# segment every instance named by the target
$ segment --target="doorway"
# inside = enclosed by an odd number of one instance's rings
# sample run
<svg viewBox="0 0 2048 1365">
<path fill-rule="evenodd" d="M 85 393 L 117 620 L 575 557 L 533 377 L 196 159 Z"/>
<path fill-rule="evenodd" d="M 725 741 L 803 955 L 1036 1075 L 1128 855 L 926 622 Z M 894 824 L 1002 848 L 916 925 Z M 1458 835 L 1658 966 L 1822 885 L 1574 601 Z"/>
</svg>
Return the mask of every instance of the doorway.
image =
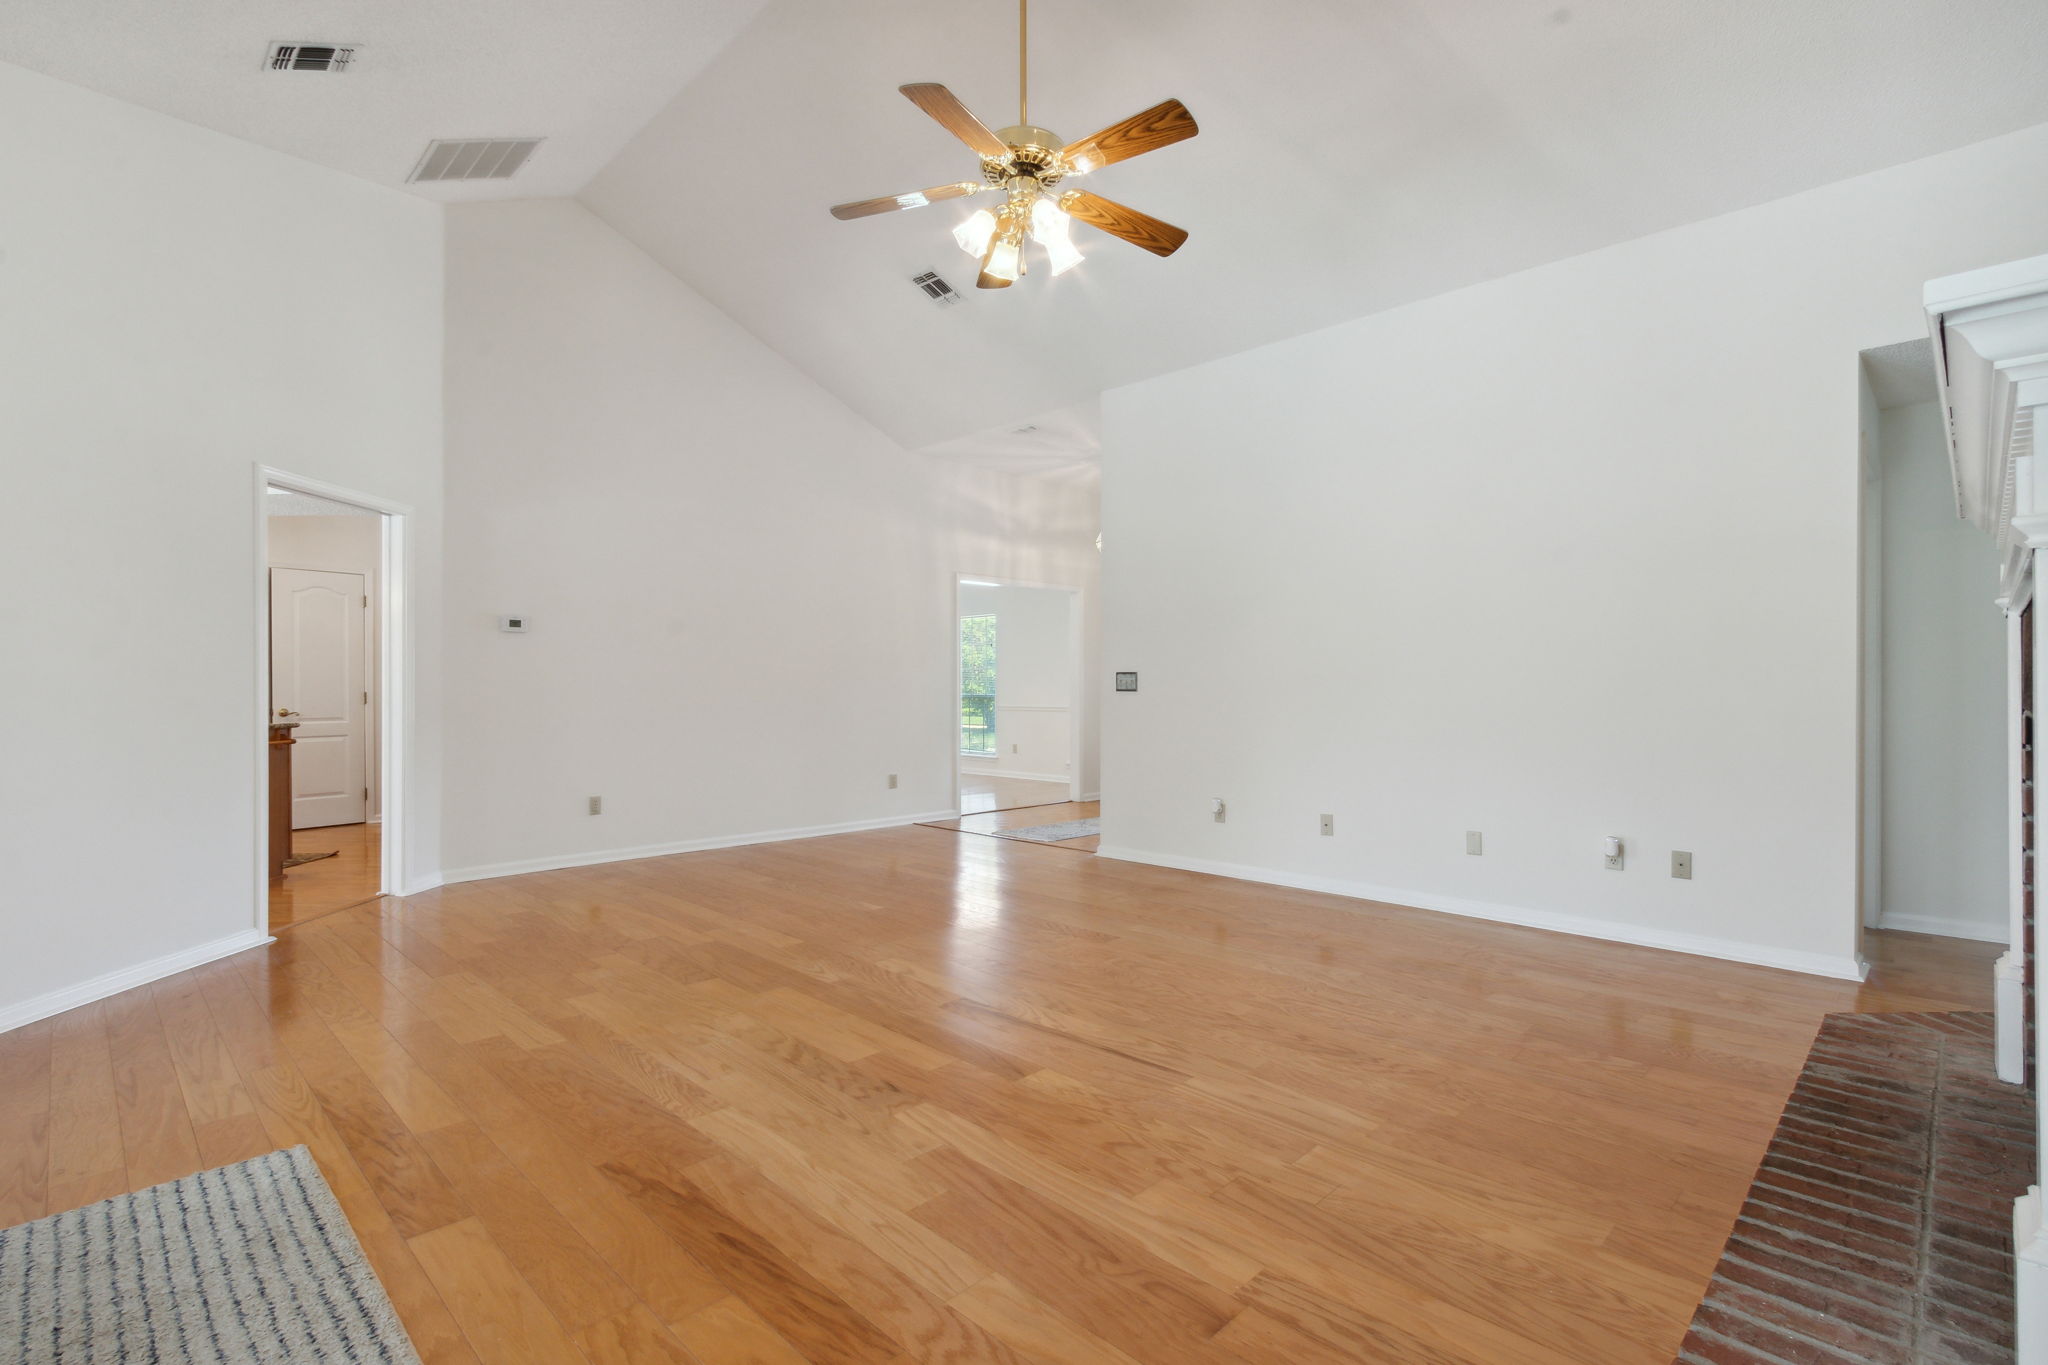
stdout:
<svg viewBox="0 0 2048 1365">
<path fill-rule="evenodd" d="M 264 477 L 259 515 L 262 576 L 259 675 L 266 759 L 261 787 L 263 903 L 271 933 L 376 899 L 395 885 L 386 848 L 392 663 L 395 511 L 288 476 Z"/>
<path fill-rule="evenodd" d="M 956 680 L 957 709 L 951 716 L 957 819 L 938 823 L 943 827 L 1093 852 L 1098 841 L 1099 802 L 1081 801 L 1083 725 L 1080 593 L 1075 589 L 959 574 L 955 584 Z"/>
<path fill-rule="evenodd" d="M 1930 342 L 1923 337 L 1862 353 L 1861 635 L 1861 928 L 1997 944 L 2008 939 L 2010 733 L 2018 718 L 2008 679 L 2008 634 L 2021 624 L 2003 611 L 1998 559 L 1975 527 L 1958 518 L 1942 404 Z"/>
</svg>

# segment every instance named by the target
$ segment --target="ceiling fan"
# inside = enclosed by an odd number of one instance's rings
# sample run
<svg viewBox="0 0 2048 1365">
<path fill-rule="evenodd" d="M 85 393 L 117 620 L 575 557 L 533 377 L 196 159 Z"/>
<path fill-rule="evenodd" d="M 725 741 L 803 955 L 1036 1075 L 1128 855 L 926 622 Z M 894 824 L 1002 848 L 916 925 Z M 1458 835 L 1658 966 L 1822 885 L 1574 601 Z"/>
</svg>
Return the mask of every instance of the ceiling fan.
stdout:
<svg viewBox="0 0 2048 1365">
<path fill-rule="evenodd" d="M 900 86 L 901 93 L 981 157 L 981 177 L 903 194 L 841 204 L 830 209 L 835 218 L 851 220 L 999 190 L 1007 196 L 999 210 L 980 210 L 954 228 L 955 242 L 981 262 L 977 286 L 986 289 L 1009 287 L 1025 272 L 1023 246 L 1027 235 L 1046 250 L 1052 274 L 1059 275 L 1083 259 L 1069 237 L 1069 218 L 1077 218 L 1164 258 L 1187 240 L 1187 231 L 1088 191 L 1071 188 L 1054 196 L 1051 189 L 1061 181 L 1193 137 L 1200 130 L 1182 102 L 1173 98 L 1077 141 L 1066 142 L 1028 120 L 1028 0 L 1019 0 L 1019 117 L 1016 125 L 993 132 L 941 84 L 917 83 Z"/>
</svg>

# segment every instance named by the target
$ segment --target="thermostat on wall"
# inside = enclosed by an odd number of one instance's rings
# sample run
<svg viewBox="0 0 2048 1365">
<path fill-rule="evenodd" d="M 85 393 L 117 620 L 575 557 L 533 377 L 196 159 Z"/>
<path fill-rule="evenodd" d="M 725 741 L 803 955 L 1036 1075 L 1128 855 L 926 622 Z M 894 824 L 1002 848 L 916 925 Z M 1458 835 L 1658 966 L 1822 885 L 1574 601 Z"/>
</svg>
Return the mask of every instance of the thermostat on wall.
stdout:
<svg viewBox="0 0 2048 1365">
<path fill-rule="evenodd" d="M 1138 688 L 1138 674 L 1133 671 L 1120 671 L 1115 674 L 1115 690 L 1119 692 L 1136 692 Z"/>
<path fill-rule="evenodd" d="M 528 629 L 528 618 L 521 616 L 500 616 L 499 621 L 500 630 L 509 633 L 526 633 Z"/>
</svg>

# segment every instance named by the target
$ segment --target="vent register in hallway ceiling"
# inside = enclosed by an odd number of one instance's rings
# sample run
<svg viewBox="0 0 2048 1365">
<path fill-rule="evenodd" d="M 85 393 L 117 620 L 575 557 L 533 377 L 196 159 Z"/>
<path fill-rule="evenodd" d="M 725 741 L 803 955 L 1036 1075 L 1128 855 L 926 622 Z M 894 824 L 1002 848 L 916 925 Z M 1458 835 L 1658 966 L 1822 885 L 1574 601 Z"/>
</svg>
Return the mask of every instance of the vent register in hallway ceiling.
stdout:
<svg viewBox="0 0 2048 1365">
<path fill-rule="evenodd" d="M 432 140 L 407 177 L 409 183 L 508 179 L 526 164 L 545 138 L 482 138 Z M 357 56 L 357 46 L 331 43 L 282 42 L 270 44 L 266 65 L 270 70 L 338 74 L 349 71 Z"/>
<path fill-rule="evenodd" d="M 1045 250 L 1052 275 L 1060 275 L 1084 259 L 1069 238 L 1069 219 L 1076 218 L 1162 257 L 1172 255 L 1189 237 L 1185 230 L 1083 189 L 1052 193 L 1060 182 L 1195 136 L 1199 129 L 1184 104 L 1173 98 L 1077 141 L 1065 142 L 1049 130 L 1030 124 L 1028 105 L 1028 0 L 1019 0 L 1019 112 L 1017 125 L 993 132 L 943 85 L 917 82 L 900 87 L 901 93 L 981 157 L 981 177 L 902 194 L 841 204 L 830 209 L 834 217 L 846 220 L 894 212 L 998 190 L 1006 196 L 1000 208 L 976 212 L 953 229 L 956 242 L 981 263 L 976 286 L 985 289 L 1007 288 L 1026 272 L 1026 238 Z"/>
</svg>

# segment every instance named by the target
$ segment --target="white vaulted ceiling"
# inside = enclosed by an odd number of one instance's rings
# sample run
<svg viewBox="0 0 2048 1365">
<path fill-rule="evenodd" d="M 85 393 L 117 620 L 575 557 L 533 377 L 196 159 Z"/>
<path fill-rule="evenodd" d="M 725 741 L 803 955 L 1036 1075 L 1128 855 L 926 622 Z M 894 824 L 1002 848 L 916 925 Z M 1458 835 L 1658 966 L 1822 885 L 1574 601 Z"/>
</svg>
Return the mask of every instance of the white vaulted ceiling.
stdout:
<svg viewBox="0 0 2048 1365">
<path fill-rule="evenodd" d="M 389 186 L 402 185 L 432 138 L 546 137 L 540 150 L 512 181 L 412 186 L 413 193 L 446 200 L 573 194 L 761 8 L 764 0 L 499 0 L 489 4 L 425 0 L 0 0 L 0 59 Z M 346 73 L 274 72 L 264 66 L 269 46 L 284 41 L 357 44 L 357 58 Z"/>
<path fill-rule="evenodd" d="M 1015 7 L 1009 0 L 775 0 L 584 191 L 587 204 L 886 431 L 915 447 L 1011 428 L 1119 385 L 1412 300 L 2048 120 L 2038 57 L 2048 46 L 2048 5 L 2032 0 L 1278 0 L 1035 0 L 1031 120 L 1073 138 L 1171 95 L 1184 99 L 1202 126 L 1199 138 L 1087 176 L 1089 188 L 1190 229 L 1190 243 L 1167 261 L 1077 226 L 1087 263 L 1065 276 L 982 293 L 947 231 L 974 206 L 958 203 L 847 223 L 828 217 L 829 204 L 973 176 L 975 158 L 895 91 L 905 81 L 945 82 L 994 127 L 1015 119 Z M 968 296 L 955 307 L 933 306 L 907 280 L 936 267 Z"/>
<path fill-rule="evenodd" d="M 828 217 L 830 203 L 973 177 L 976 159 L 895 91 L 905 81 L 943 81 L 998 128 L 1015 118 L 1015 0 L 504 0 L 487 5 L 388 0 L 0 0 L 0 58 L 385 184 L 400 185 L 429 138 L 546 136 L 541 155 L 503 184 L 411 187 L 437 199 L 571 194 L 905 445 L 1029 465 L 1093 453 L 1092 403 L 1109 388 L 1388 307 L 2047 121 L 2048 3 L 2017 0 L 1034 0 L 1032 121 L 1074 138 L 1171 95 L 1185 99 L 1203 128 L 1199 138 L 1088 176 L 1087 187 L 1190 229 L 1190 243 L 1166 261 L 1077 225 L 1087 262 L 1069 275 L 982 294 L 948 230 L 975 206 L 958 202 L 849 224 Z M 273 40 L 355 42 L 361 54 L 345 76 L 268 72 L 261 59 Z M 908 280 L 936 267 L 966 294 L 956 307 L 934 306 Z"/>
</svg>

